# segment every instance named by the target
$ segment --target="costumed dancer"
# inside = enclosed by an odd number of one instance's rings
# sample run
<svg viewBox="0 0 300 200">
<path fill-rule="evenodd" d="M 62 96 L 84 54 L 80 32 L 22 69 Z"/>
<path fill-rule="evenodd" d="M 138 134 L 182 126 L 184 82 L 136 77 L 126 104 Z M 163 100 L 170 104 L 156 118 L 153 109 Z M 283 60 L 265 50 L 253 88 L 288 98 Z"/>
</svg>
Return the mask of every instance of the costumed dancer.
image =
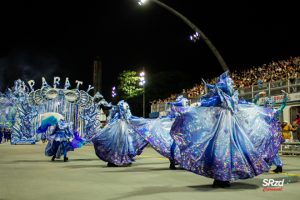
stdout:
<svg viewBox="0 0 300 200">
<path fill-rule="evenodd" d="M 141 136 L 160 154 L 165 157 L 169 159 L 170 163 L 170 169 L 176 169 L 176 165 L 180 163 L 180 154 L 179 149 L 170 134 L 171 128 L 175 120 L 175 118 L 183 113 L 189 108 L 188 104 L 188 100 L 182 96 L 178 96 L 175 102 L 167 102 L 170 106 L 170 110 L 166 116 L 155 119 L 144 119 L 144 121 L 133 121 L 140 124 L 135 125 L 136 129 Z"/>
<path fill-rule="evenodd" d="M 269 170 L 270 167 L 268 163 L 273 161 L 281 141 L 281 136 L 279 126 L 272 109 L 258 106 L 254 104 L 238 100 L 238 92 L 234 91 L 232 79 L 228 76 L 228 72 L 224 72 L 218 79 L 215 85 L 205 84 L 209 91 L 199 102 L 200 106 L 191 108 L 176 119 L 170 131 L 171 135 L 179 147 L 181 155 L 181 167 L 200 175 L 215 179 L 212 187 L 230 187 L 230 181 L 251 178 Z"/>
<path fill-rule="evenodd" d="M 3 132 L 4 132 L 1 126 L 0 128 L 0 145 L 2 142 L 3 136 Z"/>
<path fill-rule="evenodd" d="M 9 140 L 9 133 L 8 128 L 4 128 L 4 142 L 8 142 Z"/>
<path fill-rule="evenodd" d="M 275 109 L 274 107 L 275 103 L 272 99 L 271 97 L 265 97 L 264 106 L 267 107 L 271 108 L 277 121 L 279 122 L 280 116 L 283 110 L 286 106 L 286 104 L 288 100 L 288 95 L 283 89 L 282 91 L 283 95 L 283 99 L 281 104 L 279 108 Z M 270 165 L 274 164 L 276 167 L 276 169 L 272 170 L 275 173 L 282 173 L 283 162 L 281 160 L 278 153 L 277 153 L 274 158 L 272 162 L 270 162 Z M 259 100 L 260 96 L 265 96 L 265 92 L 261 92 L 261 93 L 256 94 L 254 99 L 254 103 L 257 104 L 258 100 Z M 284 141 L 284 139 L 282 137 L 281 143 L 285 142 Z"/>
<path fill-rule="evenodd" d="M 90 142 L 94 135 L 102 129 L 104 125 L 101 123 L 100 119 L 101 109 L 105 114 L 106 117 L 108 115 L 106 114 L 112 107 L 111 103 L 108 103 L 98 91 L 94 96 L 93 98 L 93 102 L 94 104 L 88 108 L 84 110 L 83 114 L 80 115 L 81 118 L 85 120 L 85 140 L 86 138 L 87 142 Z"/>
<path fill-rule="evenodd" d="M 93 137 L 91 141 L 94 145 L 96 155 L 103 161 L 108 162 L 107 166 L 109 167 L 126 166 L 130 165 L 134 160 L 134 156 L 141 154 L 144 147 L 148 144 L 137 132 L 133 126 L 131 122 L 136 119 L 138 120 L 139 118 L 132 115 L 128 104 L 122 100 L 118 102 L 117 106 L 114 106 L 111 111 L 109 116 L 107 125 L 97 133 Z"/>
<path fill-rule="evenodd" d="M 48 156 L 52 156 L 51 161 L 53 161 L 57 158 L 60 158 L 63 154 L 64 160 L 64 162 L 68 161 L 67 152 L 75 149 L 81 147 L 84 143 L 84 139 L 80 138 L 78 134 L 72 134 L 70 130 L 70 128 L 71 124 L 64 121 L 64 117 L 58 113 L 47 113 L 42 116 L 44 118 L 42 121 L 41 126 L 37 129 L 37 133 L 45 133 L 48 129 L 49 127 L 54 126 L 52 133 L 47 137 L 48 141 L 47 145 L 45 149 L 45 155 Z M 72 137 L 74 139 L 71 141 Z"/>
</svg>

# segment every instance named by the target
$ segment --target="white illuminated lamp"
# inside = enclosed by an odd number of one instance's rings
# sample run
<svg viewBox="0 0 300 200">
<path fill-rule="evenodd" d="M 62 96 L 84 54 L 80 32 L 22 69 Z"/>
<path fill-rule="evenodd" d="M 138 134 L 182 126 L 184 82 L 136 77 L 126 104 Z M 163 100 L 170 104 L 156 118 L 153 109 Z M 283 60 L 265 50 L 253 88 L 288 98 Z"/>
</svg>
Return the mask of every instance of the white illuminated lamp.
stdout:
<svg viewBox="0 0 300 200">
<path fill-rule="evenodd" d="M 114 85 L 112 88 L 112 97 L 115 97 L 117 95 L 115 91 L 116 87 Z"/>
<path fill-rule="evenodd" d="M 146 84 L 145 77 L 145 73 L 143 70 L 140 74 L 139 79 L 140 77 L 140 80 L 139 85 L 143 87 L 143 117 L 145 117 L 145 82 Z"/>
<path fill-rule="evenodd" d="M 149 0 L 139 0 L 138 3 L 140 6 L 141 6 L 147 2 Z"/>
<path fill-rule="evenodd" d="M 194 34 L 190 36 L 190 40 L 194 42 L 196 42 L 198 39 L 199 41 L 200 35 L 198 32 L 195 32 Z"/>
<path fill-rule="evenodd" d="M 139 85 L 142 86 L 146 83 L 145 78 L 145 74 L 146 73 L 142 72 L 140 74 L 140 80 Z"/>
</svg>

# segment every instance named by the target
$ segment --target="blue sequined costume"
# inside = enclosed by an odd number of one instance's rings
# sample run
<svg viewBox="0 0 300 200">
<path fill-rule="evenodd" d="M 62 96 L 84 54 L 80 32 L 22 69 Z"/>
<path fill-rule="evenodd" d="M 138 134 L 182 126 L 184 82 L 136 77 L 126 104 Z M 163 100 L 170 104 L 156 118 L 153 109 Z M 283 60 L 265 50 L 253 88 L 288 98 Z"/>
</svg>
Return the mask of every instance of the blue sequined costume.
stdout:
<svg viewBox="0 0 300 200">
<path fill-rule="evenodd" d="M 0 145 L 2 143 L 3 135 L 2 128 L 0 126 Z"/>
<path fill-rule="evenodd" d="M 108 124 L 102 129 L 92 138 L 92 142 L 94 145 L 96 155 L 102 160 L 119 166 L 131 164 L 134 160 L 134 156 L 141 154 L 142 150 L 148 143 L 138 134 L 133 126 L 132 121 L 137 120 L 139 121 L 141 119 L 131 115 L 130 108 L 128 104 L 122 100 L 112 109 L 109 117 Z"/>
<path fill-rule="evenodd" d="M 280 116 L 283 110 L 286 106 L 288 99 L 287 93 L 284 93 L 283 98 L 283 100 L 279 108 L 275 109 L 274 107 L 275 103 L 270 96 L 265 98 L 264 107 L 269 107 L 273 110 L 275 118 L 279 121 Z M 283 163 L 280 158 L 278 153 L 277 153 L 272 162 L 268 163 L 271 165 L 273 164 L 277 167 L 281 167 L 281 171 L 282 169 Z M 257 94 L 254 99 L 254 103 L 257 104 L 257 102 L 259 99 L 259 94 Z M 284 141 L 284 139 L 282 137 L 281 143 L 285 142 Z"/>
<path fill-rule="evenodd" d="M 170 131 L 176 117 L 180 115 L 190 108 L 187 106 L 188 100 L 182 96 L 179 96 L 175 102 L 169 102 L 170 110 L 166 116 L 155 119 L 146 119 L 141 123 L 135 126 L 138 132 L 144 139 L 148 141 L 151 146 L 159 153 L 170 160 L 170 162 L 174 162 L 174 164 L 180 163 L 180 152 L 175 142 L 170 135 Z"/>
<path fill-rule="evenodd" d="M 176 118 L 171 130 L 171 135 L 180 149 L 181 157 L 181 166 L 186 169 L 200 175 L 222 181 L 230 181 L 238 179 L 244 179 L 253 177 L 269 170 L 269 162 L 273 160 L 278 151 L 281 140 L 281 136 L 276 118 L 272 109 L 261 107 L 245 101 L 239 101 L 237 91 L 233 91 L 233 82 L 228 76 L 228 72 L 224 72 L 218 79 L 215 85 L 206 84 L 209 91 L 200 101 L 200 106 L 192 108 L 180 116 Z"/>
<path fill-rule="evenodd" d="M 65 162 L 67 158 L 67 153 L 68 151 L 72 151 L 76 148 L 81 147 L 84 141 L 79 137 L 76 137 L 74 141 L 70 142 L 71 140 L 74 136 L 71 132 L 69 128 L 69 124 L 65 123 L 63 119 L 59 120 L 56 118 L 52 116 L 49 117 L 43 120 L 41 126 L 37 129 L 37 133 L 45 133 L 45 132 L 50 126 L 54 126 L 54 128 L 51 134 L 47 137 L 48 141 L 48 142 L 45 149 L 45 155 L 48 156 L 52 156 L 52 160 L 56 159 L 54 158 L 60 158 L 63 154 Z M 71 143 L 75 144 L 77 145 L 71 145 L 73 144 Z"/>
<path fill-rule="evenodd" d="M 60 158 L 61 154 L 62 155 L 65 157 L 67 157 L 67 151 L 73 150 L 75 149 L 71 148 L 69 141 L 72 136 L 71 132 L 69 130 L 67 125 L 66 124 L 58 123 L 55 128 L 52 134 L 49 135 L 49 140 L 46 147 L 45 151 L 45 155 L 50 156 L 55 156 L 55 158 Z"/>
</svg>

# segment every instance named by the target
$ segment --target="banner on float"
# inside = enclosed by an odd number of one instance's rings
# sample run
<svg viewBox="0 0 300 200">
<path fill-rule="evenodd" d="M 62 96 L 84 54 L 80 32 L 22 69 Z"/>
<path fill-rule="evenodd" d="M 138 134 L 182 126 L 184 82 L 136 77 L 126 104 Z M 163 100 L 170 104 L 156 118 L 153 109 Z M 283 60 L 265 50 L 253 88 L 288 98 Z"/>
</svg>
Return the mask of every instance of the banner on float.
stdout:
<svg viewBox="0 0 300 200">
<path fill-rule="evenodd" d="M 291 93 L 293 94 L 288 94 L 288 102 L 300 101 L 300 93 Z M 273 102 L 278 103 L 282 103 L 284 96 L 282 95 L 275 95 L 277 96 L 273 96 L 271 97 Z M 263 104 L 265 101 L 265 97 L 261 98 L 260 98 L 258 102 L 258 104 Z"/>
</svg>

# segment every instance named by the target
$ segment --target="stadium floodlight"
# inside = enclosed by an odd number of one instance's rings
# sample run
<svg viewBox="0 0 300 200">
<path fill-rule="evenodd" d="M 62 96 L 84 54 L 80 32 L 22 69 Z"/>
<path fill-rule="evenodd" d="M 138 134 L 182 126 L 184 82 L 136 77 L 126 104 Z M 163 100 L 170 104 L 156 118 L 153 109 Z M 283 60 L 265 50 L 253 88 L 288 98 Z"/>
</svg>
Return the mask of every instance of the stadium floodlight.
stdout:
<svg viewBox="0 0 300 200">
<path fill-rule="evenodd" d="M 138 3 L 138 4 L 142 6 L 143 5 L 149 0 L 139 0 Z"/>
<path fill-rule="evenodd" d="M 194 34 L 190 36 L 190 40 L 194 42 L 195 42 L 200 39 L 200 34 L 197 32 L 194 33 Z"/>
<path fill-rule="evenodd" d="M 115 89 L 116 91 L 116 87 L 114 85 L 112 88 L 112 96 L 113 98 L 117 95 Z"/>
<path fill-rule="evenodd" d="M 143 87 L 143 117 L 145 117 L 145 84 L 146 82 L 145 77 L 145 73 L 143 70 L 140 74 L 139 79 L 140 77 L 140 80 L 139 85 Z"/>
</svg>

